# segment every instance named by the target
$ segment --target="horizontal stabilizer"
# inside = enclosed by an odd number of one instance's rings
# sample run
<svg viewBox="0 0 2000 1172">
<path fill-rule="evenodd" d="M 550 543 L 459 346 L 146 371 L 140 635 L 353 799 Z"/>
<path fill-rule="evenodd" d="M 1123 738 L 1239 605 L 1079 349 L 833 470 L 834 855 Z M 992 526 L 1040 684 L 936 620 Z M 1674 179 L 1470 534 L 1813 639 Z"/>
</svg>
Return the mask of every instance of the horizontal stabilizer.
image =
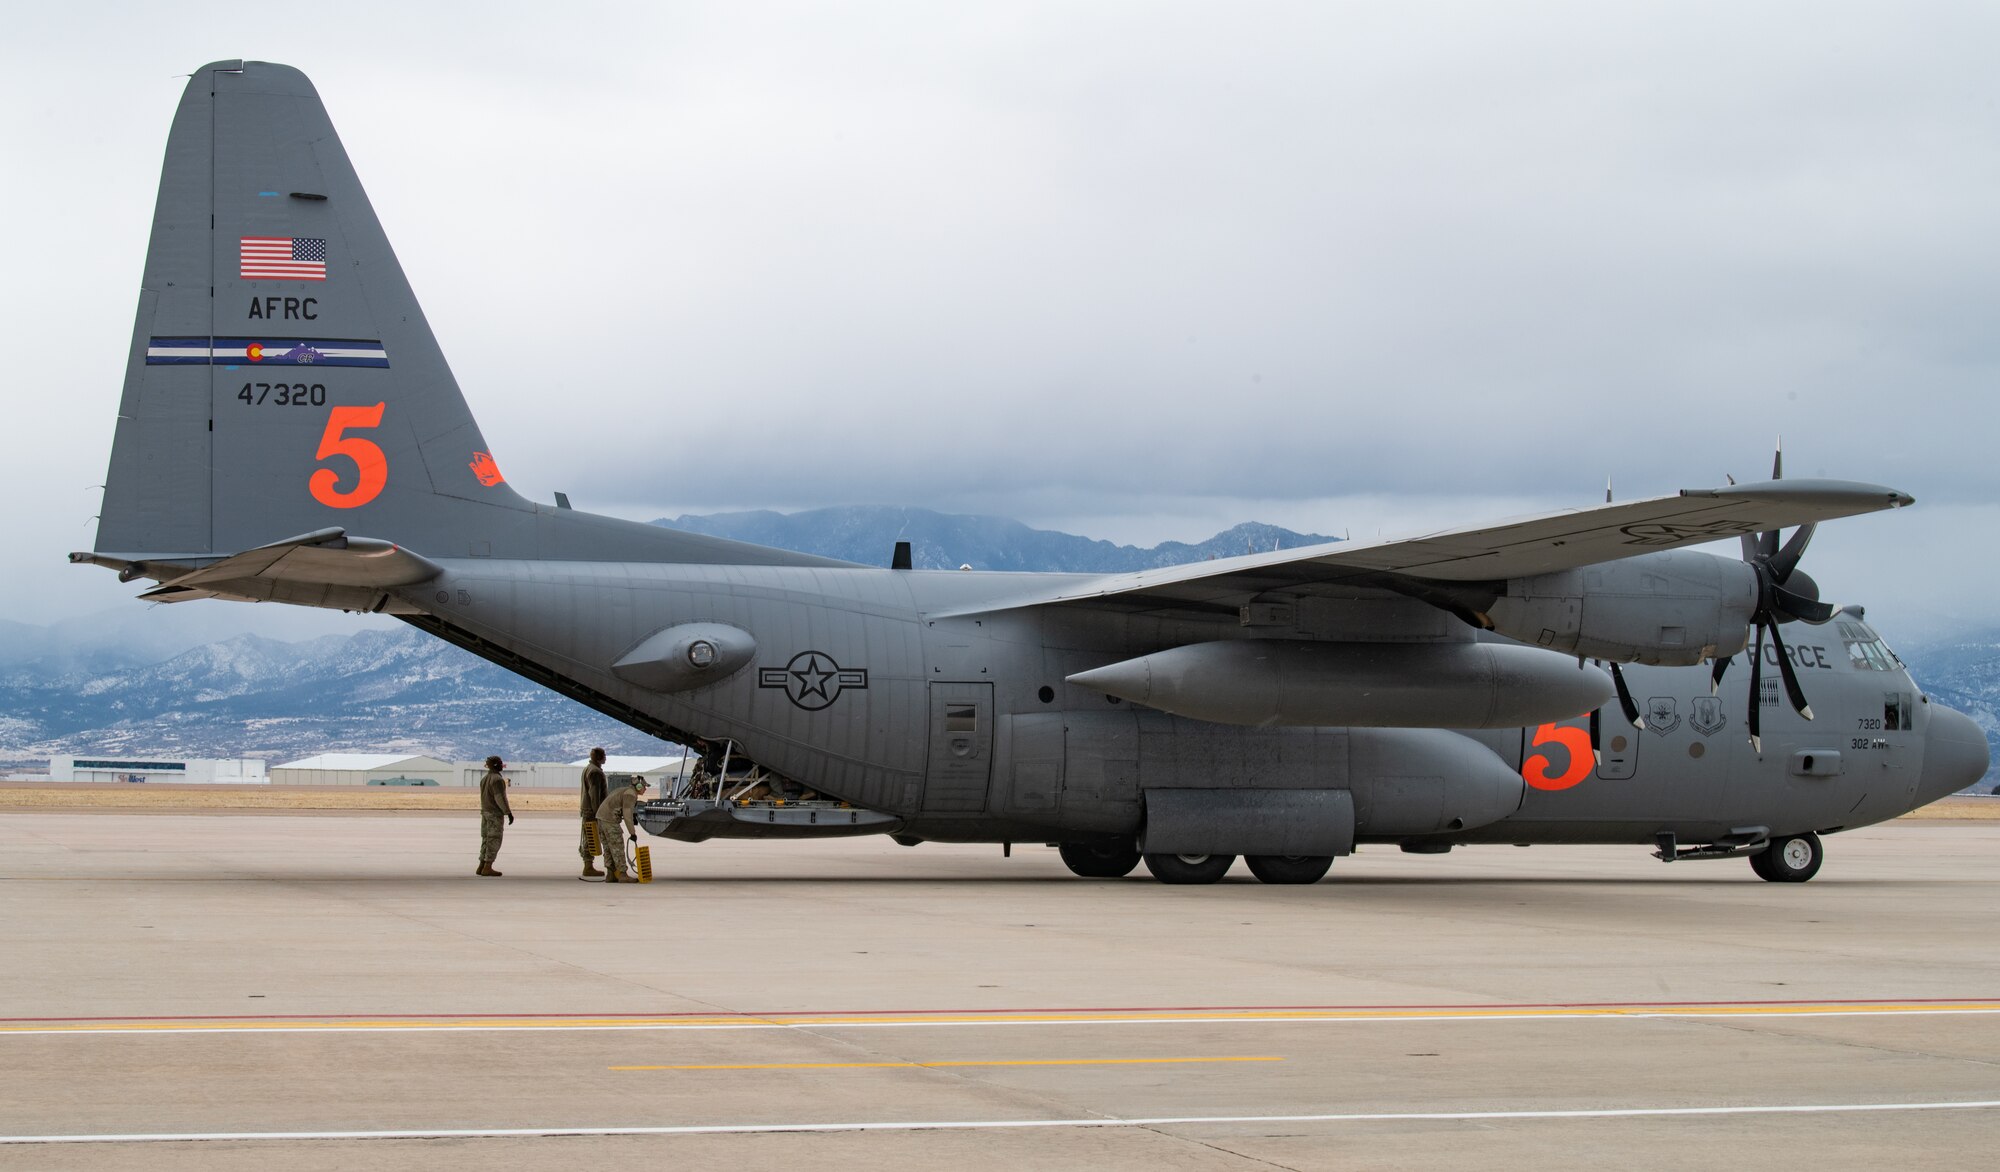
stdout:
<svg viewBox="0 0 2000 1172">
<path fill-rule="evenodd" d="M 255 583 L 380 590 L 422 582 L 442 573 L 437 564 L 387 541 L 348 536 L 343 529 L 329 528 L 264 545 L 194 568 L 159 563 L 129 562 L 80 553 L 71 555 L 72 561 L 109 565 L 119 569 L 122 577 L 148 576 L 158 578 L 162 584 L 140 596 L 150 601 L 181 601 L 211 597 L 268 597 L 269 589 L 249 589 Z"/>
</svg>

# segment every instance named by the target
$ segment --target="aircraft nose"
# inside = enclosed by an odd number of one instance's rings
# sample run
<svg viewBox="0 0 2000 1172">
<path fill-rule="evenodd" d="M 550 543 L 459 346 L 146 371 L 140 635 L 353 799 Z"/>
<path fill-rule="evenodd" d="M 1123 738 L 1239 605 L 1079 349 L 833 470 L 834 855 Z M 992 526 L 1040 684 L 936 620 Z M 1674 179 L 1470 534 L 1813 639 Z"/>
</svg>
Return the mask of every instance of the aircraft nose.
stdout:
<svg viewBox="0 0 2000 1172">
<path fill-rule="evenodd" d="M 1934 704 L 1928 729 L 1917 805 L 1923 805 L 1959 791 L 1981 779 L 1990 767 L 1989 744 L 1983 731 L 1971 718 L 1955 710 Z"/>
</svg>

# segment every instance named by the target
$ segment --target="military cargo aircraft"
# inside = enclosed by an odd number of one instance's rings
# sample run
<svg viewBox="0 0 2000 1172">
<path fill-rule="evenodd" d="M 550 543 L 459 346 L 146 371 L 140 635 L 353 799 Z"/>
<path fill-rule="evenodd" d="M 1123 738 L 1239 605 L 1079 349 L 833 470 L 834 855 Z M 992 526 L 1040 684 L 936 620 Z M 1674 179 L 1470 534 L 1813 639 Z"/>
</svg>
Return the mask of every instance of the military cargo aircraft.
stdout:
<svg viewBox="0 0 2000 1172">
<path fill-rule="evenodd" d="M 1765 880 L 1804 881 L 1821 866 L 1821 836 L 1892 817 L 1971 784 L 1988 768 L 1987 742 L 1969 718 L 1930 702 L 1856 609 L 1825 604 L 1799 562 L 1819 521 L 1911 504 L 1908 494 L 1868 484 L 1780 477 L 1389 540 L 1335 543 L 1137 573 L 1100 575 L 914 571 L 900 549 L 884 569 L 732 542 L 523 499 L 473 419 L 315 90 L 298 70 L 231 60 L 194 73 L 171 127 L 95 548 L 71 558 L 154 583 L 143 599 L 263 601 L 389 614 L 657 737 L 702 748 L 716 782 L 646 805 L 646 828 L 679 839 L 891 833 L 901 841 L 1051 842 L 1079 875 L 1124 876 L 1140 862 L 1165 883 L 1212 883 L 1241 855 L 1260 881 L 1308 884 L 1362 842 L 1433 854 L 1467 843 L 1634 843 L 1665 860 L 1744 856 Z M 748 798 L 742 768 L 780 786 Z M 1735 538 L 1740 558 L 1687 548 Z"/>
</svg>

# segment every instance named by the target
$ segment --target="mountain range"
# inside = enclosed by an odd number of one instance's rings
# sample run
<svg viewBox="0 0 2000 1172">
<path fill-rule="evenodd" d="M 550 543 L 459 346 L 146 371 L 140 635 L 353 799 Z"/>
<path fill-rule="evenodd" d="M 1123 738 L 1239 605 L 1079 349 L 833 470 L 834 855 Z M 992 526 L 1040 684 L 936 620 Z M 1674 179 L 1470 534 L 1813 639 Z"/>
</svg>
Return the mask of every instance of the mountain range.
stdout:
<svg viewBox="0 0 2000 1172">
<path fill-rule="evenodd" d="M 0 763 L 38 764 L 56 753 L 206 757 L 261 756 L 277 762 L 329 751 L 406 751 L 462 760 L 497 751 L 521 760 L 571 760 L 593 744 L 615 753 L 655 754 L 662 743 L 393 620 L 277 607 L 200 602 L 169 606 L 133 606 L 48 626 L 0 622 Z M 749 512 L 671 518 L 660 525 L 869 564 L 887 565 L 896 540 L 911 541 L 916 568 L 1122 572 L 1335 540 L 1261 524 L 1240 524 L 1202 542 L 1133 547 L 1030 527 L 1006 518 L 941 514 L 921 509 L 844 507 L 789 514 Z M 1930 695 L 1973 716 L 2000 746 L 2000 630 L 1974 630 L 1899 650 Z"/>
</svg>

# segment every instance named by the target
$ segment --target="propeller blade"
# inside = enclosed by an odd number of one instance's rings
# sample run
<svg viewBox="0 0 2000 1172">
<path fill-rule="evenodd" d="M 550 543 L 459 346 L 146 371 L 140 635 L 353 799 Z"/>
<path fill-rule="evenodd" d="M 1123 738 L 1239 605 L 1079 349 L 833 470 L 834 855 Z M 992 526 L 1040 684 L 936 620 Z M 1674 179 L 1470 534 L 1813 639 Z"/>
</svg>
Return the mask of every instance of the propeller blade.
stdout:
<svg viewBox="0 0 2000 1172">
<path fill-rule="evenodd" d="M 1748 708 L 1746 722 L 1750 740 L 1757 752 L 1761 754 L 1760 718 L 1761 696 L 1761 666 L 1764 637 L 1764 625 L 1760 622 L 1757 627 L 1757 633 L 1751 657 L 1751 676 L 1748 692 Z"/>
<path fill-rule="evenodd" d="M 1601 766 L 1602 762 L 1601 749 L 1601 715 L 1599 709 L 1593 708 L 1590 712 L 1588 718 L 1589 739 L 1592 752 L 1594 764 Z"/>
<path fill-rule="evenodd" d="M 1739 537 L 1742 560 L 1748 563 L 1754 563 L 1761 552 L 1759 538 L 1757 534 L 1744 534 Z"/>
<path fill-rule="evenodd" d="M 1759 533 L 1759 552 L 1767 561 L 1773 558 L 1778 554 L 1780 533 L 1777 529 Z"/>
<path fill-rule="evenodd" d="M 1713 662 L 1711 673 L 1711 696 L 1716 695 L 1719 691 L 1719 685 L 1729 667 L 1732 660 L 1731 657 L 1718 657 Z"/>
<path fill-rule="evenodd" d="M 1788 698 L 1795 711 L 1808 720 L 1813 720 L 1813 714 L 1797 678 L 1793 664 L 1776 623 L 1771 623 L 1770 632 L 1777 655 L 1782 681 Z"/>
<path fill-rule="evenodd" d="M 1846 608 L 1842 605 L 1825 603 L 1817 599 L 1794 593 L 1782 587 L 1773 587 L 1773 597 L 1777 607 L 1790 617 L 1815 625 L 1825 624 Z"/>
<path fill-rule="evenodd" d="M 1800 526 L 1772 559 L 1771 566 L 1773 577 L 1776 583 L 1783 584 L 1790 578 L 1816 529 L 1816 523 L 1809 522 Z"/>
<path fill-rule="evenodd" d="M 1610 664 L 1610 669 L 1621 711 L 1626 719 L 1636 728 L 1642 729 L 1646 726 L 1627 684 L 1619 664 L 1613 660 Z"/>
<path fill-rule="evenodd" d="M 1782 455 L 1782 437 L 1779 437 L 1774 448 L 1774 454 L 1772 480 L 1781 480 L 1783 476 Z"/>
</svg>

